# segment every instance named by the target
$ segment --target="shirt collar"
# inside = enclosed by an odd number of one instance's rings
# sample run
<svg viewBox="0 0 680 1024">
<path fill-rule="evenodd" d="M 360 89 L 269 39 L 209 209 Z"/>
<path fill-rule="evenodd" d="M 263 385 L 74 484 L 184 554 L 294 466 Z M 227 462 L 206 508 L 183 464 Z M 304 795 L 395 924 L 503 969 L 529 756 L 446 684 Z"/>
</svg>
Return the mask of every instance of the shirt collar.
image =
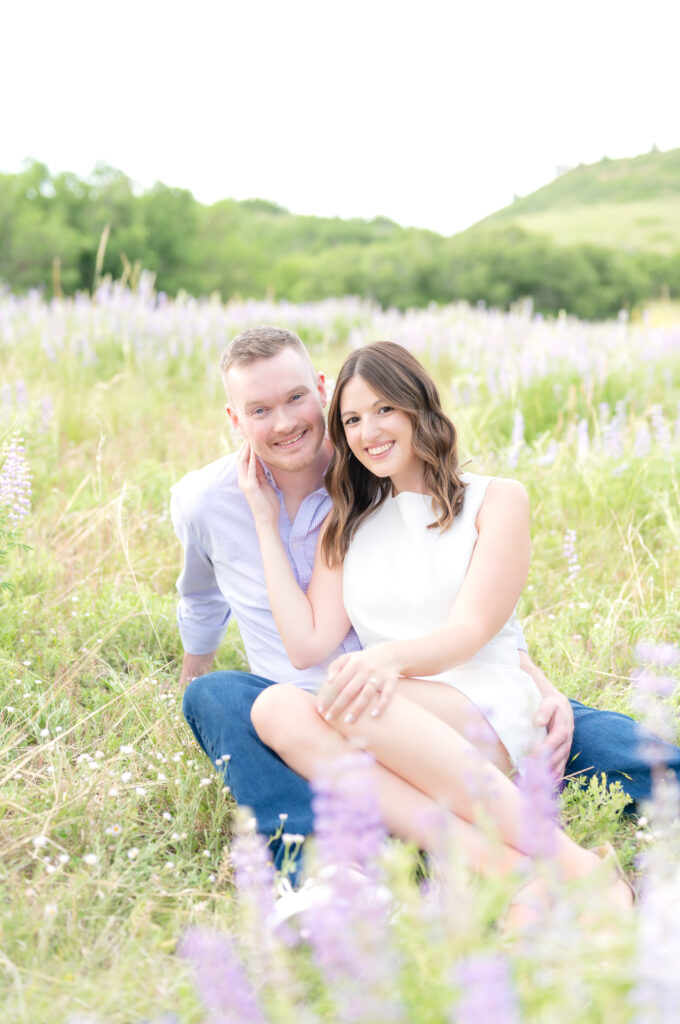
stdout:
<svg viewBox="0 0 680 1024">
<path fill-rule="evenodd" d="M 258 456 L 258 460 L 264 472 L 266 479 L 274 489 L 278 495 L 282 494 L 269 467 Z M 307 497 L 314 495 L 321 495 L 325 496 L 327 493 L 325 486 L 322 484 L 320 487 L 311 492 Z"/>
</svg>

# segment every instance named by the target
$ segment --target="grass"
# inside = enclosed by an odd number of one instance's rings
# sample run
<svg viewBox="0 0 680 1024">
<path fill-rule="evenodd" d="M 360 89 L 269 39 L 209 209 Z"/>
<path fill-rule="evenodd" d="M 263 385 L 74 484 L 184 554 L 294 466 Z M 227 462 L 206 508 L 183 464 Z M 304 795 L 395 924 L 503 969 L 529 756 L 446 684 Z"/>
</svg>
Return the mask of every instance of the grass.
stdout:
<svg viewBox="0 0 680 1024">
<path fill-rule="evenodd" d="M 527 310 L 502 315 L 459 308 L 384 315 L 367 305 L 214 307 L 211 321 L 202 305 L 179 302 L 162 311 L 122 291 L 94 302 L 43 304 L 40 299 L 0 299 L 1 374 L 0 439 L 22 433 L 33 478 L 33 507 L 18 536 L 28 547 L 7 547 L 0 619 L 0 1013 L 14 1023 L 94 1021 L 135 1024 L 173 1012 L 183 1024 L 204 1019 L 189 968 L 174 952 L 187 927 L 244 928 L 229 861 L 235 810 L 182 720 L 177 679 L 181 650 L 174 619 L 174 585 L 181 557 L 168 517 L 168 488 L 181 475 L 230 449 L 216 360 L 221 343 L 248 321 L 288 322 L 309 340 L 320 367 L 335 374 L 346 351 L 346 322 L 359 340 L 429 338 L 421 355 L 435 372 L 475 470 L 519 477 L 531 492 L 535 557 L 520 611 L 533 654 L 562 691 L 599 706 L 631 711 L 635 642 L 675 642 L 680 614 L 680 448 L 675 424 L 680 396 L 680 360 L 670 326 L 535 322 Z M 450 969 L 460 957 L 499 949 L 492 922 L 507 895 L 502 886 L 477 887 L 467 933 L 427 922 L 412 877 L 413 851 L 398 849 L 389 868 L 409 910 L 395 937 L 404 963 L 400 984 L 409 1019 L 442 1020 L 451 997 Z M 633 1019 L 629 996 L 636 970 L 627 944 L 604 967 L 588 943 L 565 958 L 512 952 L 513 981 L 524 1013 L 534 1021 Z M 564 815 L 571 833 L 579 842 L 614 841 L 628 867 L 650 844 L 635 822 L 623 817 L 621 795 L 602 786 L 574 786 L 564 794 Z M 271 1020 L 299 1019 L 301 991 L 321 1020 L 333 1020 L 328 994 L 301 953 L 291 953 L 286 977 L 297 976 L 297 996 L 263 988 Z M 601 403 L 627 402 L 615 454 L 607 449 Z M 245 665 L 241 640 L 233 627 L 218 656 L 218 668 Z M 574 529 L 580 571 L 568 582 L 563 542 L 566 529 Z M 525 412 L 524 442 L 513 457 L 509 449 L 516 409 Z M 654 433 L 653 406 L 661 406 L 671 436 L 668 443 Z M 577 428 L 581 419 L 588 423 L 590 447 L 578 453 Z M 639 429 L 650 432 L 650 448 L 640 455 Z"/>
</svg>

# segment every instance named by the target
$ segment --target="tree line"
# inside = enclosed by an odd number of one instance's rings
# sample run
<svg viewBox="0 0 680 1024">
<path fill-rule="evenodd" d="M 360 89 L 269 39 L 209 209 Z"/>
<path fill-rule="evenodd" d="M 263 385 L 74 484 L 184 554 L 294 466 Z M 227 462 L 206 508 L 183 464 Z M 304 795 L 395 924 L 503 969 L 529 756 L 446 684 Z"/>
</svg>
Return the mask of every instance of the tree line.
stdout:
<svg viewBox="0 0 680 1024">
<path fill-rule="evenodd" d="M 155 272 L 157 289 L 173 296 L 182 290 L 195 295 L 219 294 L 222 299 L 272 296 L 298 302 L 350 294 L 371 298 L 382 305 L 402 308 L 462 300 L 500 308 L 531 295 L 536 309 L 548 314 L 562 310 L 587 319 L 605 318 L 657 296 L 680 297 L 680 254 L 634 253 L 585 244 L 566 247 L 511 225 L 472 230 L 446 238 L 431 231 L 402 227 L 381 216 L 372 220 L 296 216 L 274 203 L 258 199 L 239 202 L 229 198 L 205 207 L 188 191 L 159 183 L 140 193 L 123 171 L 101 164 L 87 180 L 70 173 L 51 174 L 45 164 L 33 160 L 19 174 L 0 174 L 0 278 L 15 292 L 39 287 L 49 295 L 90 291 L 101 276 L 125 277 L 133 286 L 142 267 Z"/>
</svg>

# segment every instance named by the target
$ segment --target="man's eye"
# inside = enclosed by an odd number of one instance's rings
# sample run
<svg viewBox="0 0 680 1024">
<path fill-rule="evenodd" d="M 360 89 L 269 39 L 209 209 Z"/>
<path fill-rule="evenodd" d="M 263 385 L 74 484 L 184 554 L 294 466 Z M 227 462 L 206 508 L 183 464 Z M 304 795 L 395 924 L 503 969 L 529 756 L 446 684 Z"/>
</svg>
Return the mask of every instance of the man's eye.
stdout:
<svg viewBox="0 0 680 1024">
<path fill-rule="evenodd" d="M 303 397 L 303 393 L 296 393 L 295 395 L 291 396 L 291 401 L 294 401 L 299 399 Z"/>
<path fill-rule="evenodd" d="M 251 411 L 251 415 L 255 415 L 255 416 L 263 414 L 265 412 L 265 408 L 263 407 L 259 407 Z"/>
</svg>

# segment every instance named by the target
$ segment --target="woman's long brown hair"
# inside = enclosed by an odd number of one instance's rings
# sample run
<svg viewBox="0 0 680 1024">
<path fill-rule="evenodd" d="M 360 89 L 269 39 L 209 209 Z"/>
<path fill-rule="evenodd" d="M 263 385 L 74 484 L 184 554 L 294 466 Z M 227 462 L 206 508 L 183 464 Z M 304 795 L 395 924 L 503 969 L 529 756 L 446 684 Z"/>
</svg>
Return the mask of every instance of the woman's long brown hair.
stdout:
<svg viewBox="0 0 680 1024">
<path fill-rule="evenodd" d="M 328 430 L 334 449 L 325 477 L 325 484 L 333 503 L 322 542 L 322 554 L 329 565 L 335 565 L 344 559 L 352 537 L 360 523 L 385 500 L 392 487 L 391 479 L 375 476 L 353 456 L 347 442 L 341 417 L 340 406 L 343 389 L 351 378 L 358 375 L 388 404 L 409 415 L 413 428 L 412 443 L 415 454 L 423 460 L 425 485 L 432 498 L 436 519 L 427 527 L 447 530 L 462 507 L 465 486 L 460 477 L 455 427 L 443 410 L 436 385 L 425 369 L 409 351 L 394 342 L 379 341 L 354 351 L 345 361 L 338 376 L 328 416 Z"/>
</svg>

